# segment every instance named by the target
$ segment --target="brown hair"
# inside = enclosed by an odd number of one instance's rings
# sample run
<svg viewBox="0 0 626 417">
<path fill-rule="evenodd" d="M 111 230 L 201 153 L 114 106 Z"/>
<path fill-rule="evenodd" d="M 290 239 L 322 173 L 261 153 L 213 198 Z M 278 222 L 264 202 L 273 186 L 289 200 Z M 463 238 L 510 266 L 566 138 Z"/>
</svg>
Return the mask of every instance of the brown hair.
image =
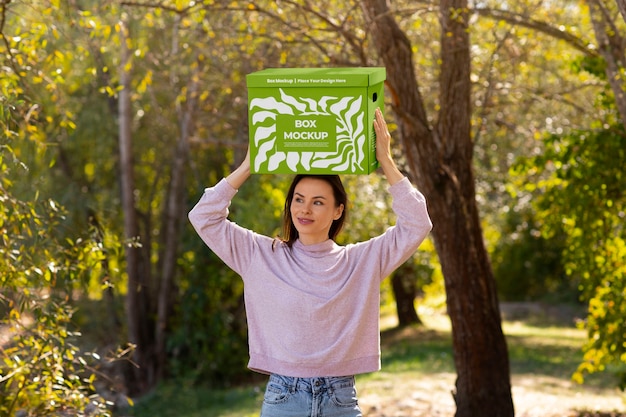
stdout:
<svg viewBox="0 0 626 417">
<path fill-rule="evenodd" d="M 347 194 L 341 180 L 338 175 L 321 175 L 299 174 L 294 177 L 289 190 L 285 202 L 283 214 L 282 235 L 281 239 L 287 246 L 292 247 L 293 243 L 297 240 L 299 236 L 298 232 L 293 223 L 291 216 L 291 206 L 297 184 L 304 178 L 313 178 L 322 180 L 329 184 L 333 191 L 335 202 L 335 207 L 339 207 L 342 203 L 344 208 L 340 218 L 333 221 L 329 231 L 329 238 L 334 240 L 342 229 L 347 215 Z"/>
</svg>

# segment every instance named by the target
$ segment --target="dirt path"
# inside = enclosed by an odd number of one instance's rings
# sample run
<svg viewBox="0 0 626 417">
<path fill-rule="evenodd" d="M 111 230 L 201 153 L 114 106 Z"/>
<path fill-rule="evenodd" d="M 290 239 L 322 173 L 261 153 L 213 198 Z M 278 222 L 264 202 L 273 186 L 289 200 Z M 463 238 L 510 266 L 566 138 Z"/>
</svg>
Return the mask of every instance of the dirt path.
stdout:
<svg viewBox="0 0 626 417">
<path fill-rule="evenodd" d="M 626 417 L 626 397 L 617 390 L 598 390 L 587 388 L 556 378 L 540 376 L 514 376 L 512 380 L 512 392 L 517 417 L 589 417 L 593 416 L 612 417 Z M 365 417 L 453 417 L 456 409 L 451 393 L 454 386 L 455 374 L 436 374 L 425 380 L 418 380 L 408 377 L 402 378 L 402 384 L 392 383 L 393 377 L 373 381 L 365 381 L 359 385 L 360 404 Z"/>
</svg>

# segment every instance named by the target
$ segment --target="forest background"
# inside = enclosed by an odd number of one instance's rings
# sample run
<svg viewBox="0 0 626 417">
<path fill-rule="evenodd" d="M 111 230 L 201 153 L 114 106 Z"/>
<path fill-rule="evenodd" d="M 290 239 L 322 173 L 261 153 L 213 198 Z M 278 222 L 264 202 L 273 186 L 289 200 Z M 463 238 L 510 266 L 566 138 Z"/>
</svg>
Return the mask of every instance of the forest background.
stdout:
<svg viewBox="0 0 626 417">
<path fill-rule="evenodd" d="M 588 333 L 584 359 L 573 377 L 581 382 L 589 372 L 615 373 L 622 388 L 626 382 L 624 189 L 626 99 L 624 93 L 626 30 L 618 1 L 519 1 L 512 3 L 451 0 L 415 2 L 353 1 L 175 1 L 1 0 L 0 5 L 0 125 L 2 129 L 0 148 L 0 327 L 0 414 L 13 415 L 17 410 L 43 416 L 65 410 L 107 414 L 106 390 L 137 398 L 165 379 L 181 378 L 216 386 L 232 385 L 249 379 L 241 281 L 204 247 L 187 223 L 186 215 L 206 187 L 215 183 L 241 161 L 248 142 L 245 74 L 268 67 L 385 66 L 388 74 L 386 105 L 398 162 L 428 198 L 435 223 L 433 235 L 383 289 L 383 302 L 397 302 L 401 324 L 417 321 L 413 300 L 447 308 L 453 325 L 459 416 L 476 414 L 487 398 L 470 395 L 490 382 L 470 379 L 489 357 L 501 371 L 493 378 L 493 415 L 511 415 L 507 360 L 499 322 L 498 299 L 580 304 L 588 311 L 582 325 Z M 277 235 L 288 177 L 255 175 L 240 192 L 231 216 L 236 222 L 265 234 Z M 378 175 L 345 178 L 353 202 L 348 230 L 341 242 L 368 239 L 393 222 L 384 183 Z"/>
</svg>

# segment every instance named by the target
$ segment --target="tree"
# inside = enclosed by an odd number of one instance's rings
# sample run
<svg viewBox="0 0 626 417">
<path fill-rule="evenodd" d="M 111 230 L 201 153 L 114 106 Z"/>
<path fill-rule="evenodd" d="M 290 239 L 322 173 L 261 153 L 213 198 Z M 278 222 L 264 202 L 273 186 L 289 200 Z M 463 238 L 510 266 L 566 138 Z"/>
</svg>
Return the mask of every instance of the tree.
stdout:
<svg viewBox="0 0 626 417">
<path fill-rule="evenodd" d="M 392 289 L 396 303 L 396 308 L 398 319 L 398 326 L 401 327 L 417 324 L 423 324 L 415 308 L 415 299 L 418 293 L 418 288 L 416 268 L 412 260 L 409 260 L 395 271 L 391 278 Z"/>
<path fill-rule="evenodd" d="M 145 392 L 155 384 L 158 364 L 154 357 L 154 335 L 150 309 L 150 295 L 149 291 L 151 274 L 140 267 L 143 262 L 144 266 L 148 260 L 142 257 L 141 246 L 148 243 L 140 237 L 138 215 L 135 196 L 135 170 L 133 152 L 132 116 L 131 97 L 132 90 L 131 79 L 130 46 L 132 42 L 126 21 L 120 20 L 120 45 L 119 76 L 120 90 L 118 94 L 120 169 L 122 204 L 124 216 L 124 237 L 127 241 L 126 248 L 126 268 L 128 276 L 128 291 L 126 297 L 126 308 L 128 328 L 128 340 L 134 347 L 134 360 L 137 364 L 131 368 L 133 376 L 127 381 L 127 386 L 133 388 L 130 392 L 134 394 Z"/>
<path fill-rule="evenodd" d="M 575 90 L 589 89 L 593 94 L 576 100 L 568 99 L 575 114 L 548 110 L 542 141 L 536 146 L 539 150 L 526 155 L 544 153 L 535 157 L 524 157 L 513 171 L 526 180 L 508 187 L 519 201 L 531 201 L 534 221 L 530 223 L 534 236 L 557 244 L 551 249 L 560 249 L 560 261 L 570 286 L 578 286 L 581 301 L 589 305 L 585 327 L 588 332 L 588 340 L 584 347 L 586 357 L 573 377 L 581 383 L 585 373 L 611 369 L 618 374 L 623 387 L 623 332 L 616 330 L 622 326 L 623 306 L 618 301 L 623 288 L 621 263 L 612 261 L 614 256 L 623 257 L 621 209 L 621 193 L 615 192 L 623 178 L 614 170 L 623 164 L 623 136 L 626 104 L 624 90 L 624 34 L 626 30 L 614 3 L 607 1 L 588 1 L 566 10 L 565 15 L 576 12 L 574 23 L 554 25 L 551 13 L 557 11 L 531 7 L 520 10 L 498 10 L 481 7 L 475 10 L 481 15 L 507 22 L 516 28 L 527 28 L 542 36 L 564 43 L 578 53 L 563 57 L 570 70 L 565 73 L 567 77 L 580 80 L 564 90 L 563 98 Z M 551 124 L 559 119 L 569 122 L 556 127 Z M 521 203 L 514 209 L 525 211 L 530 207 Z M 616 6 L 621 7 L 623 2 L 618 1 Z M 544 71 L 548 78 L 552 72 Z"/>
<path fill-rule="evenodd" d="M 183 91 L 186 95 L 182 102 L 178 102 L 176 107 L 179 127 L 179 134 L 172 162 L 170 183 L 163 218 L 163 241 L 159 258 L 161 267 L 160 290 L 158 304 L 156 334 L 156 346 L 159 369 L 159 377 L 163 376 L 165 366 L 167 362 L 167 331 L 169 327 L 169 317 L 172 310 L 174 301 L 171 295 L 171 291 L 174 287 L 181 235 L 182 224 L 186 216 L 186 187 L 187 167 L 189 163 L 189 143 L 194 134 L 195 122 L 201 94 L 200 89 L 201 74 L 205 69 L 201 52 L 196 52 L 196 57 L 192 65 L 192 70 L 187 84 Z M 179 36 L 176 32 L 173 36 Z"/>
<path fill-rule="evenodd" d="M 445 280 L 448 310 L 452 322 L 455 363 L 458 374 L 455 397 L 458 417 L 488 414 L 494 416 L 513 416 L 507 346 L 501 327 L 500 313 L 492 270 L 483 241 L 476 203 L 472 161 L 473 152 L 470 125 L 470 66 L 467 3 L 462 0 L 441 1 L 439 7 L 441 29 L 440 112 L 435 127 L 430 124 L 416 78 L 411 44 L 393 18 L 385 1 L 369 0 L 363 2 L 374 43 L 387 69 L 387 80 L 405 151 L 419 187 L 426 195 L 434 226 L 433 233 Z"/>
</svg>

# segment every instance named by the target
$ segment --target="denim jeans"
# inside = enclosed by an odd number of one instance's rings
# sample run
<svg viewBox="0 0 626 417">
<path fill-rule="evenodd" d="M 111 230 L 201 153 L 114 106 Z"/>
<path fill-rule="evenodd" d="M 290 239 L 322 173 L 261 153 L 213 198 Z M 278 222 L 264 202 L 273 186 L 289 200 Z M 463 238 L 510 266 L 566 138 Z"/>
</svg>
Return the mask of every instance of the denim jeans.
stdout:
<svg viewBox="0 0 626 417">
<path fill-rule="evenodd" d="M 359 405 L 358 407 L 354 376 L 336 377 L 302 378 L 289 377 L 272 374 L 269 379 L 265 393 L 260 417 L 363 417 Z"/>
</svg>

